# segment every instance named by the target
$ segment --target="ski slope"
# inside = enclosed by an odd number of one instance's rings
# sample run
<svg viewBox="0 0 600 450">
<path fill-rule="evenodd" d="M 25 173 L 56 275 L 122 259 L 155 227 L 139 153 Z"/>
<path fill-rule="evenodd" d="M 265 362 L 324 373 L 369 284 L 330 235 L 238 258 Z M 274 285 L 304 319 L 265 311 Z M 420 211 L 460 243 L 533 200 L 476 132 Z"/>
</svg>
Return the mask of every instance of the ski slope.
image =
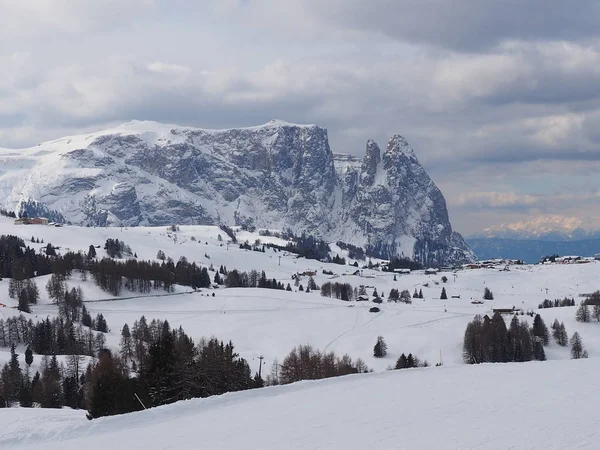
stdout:
<svg viewBox="0 0 600 450">
<path fill-rule="evenodd" d="M 597 449 L 599 436 L 597 410 L 600 393 L 600 359 L 557 361 L 414 369 L 375 374 L 364 374 L 228 394 L 218 397 L 191 400 L 136 413 L 87 421 L 82 411 L 25 409 L 0 410 L 0 420 L 3 426 L 0 436 L 0 449 L 95 450 L 117 447 L 131 449 L 209 449 L 244 450 L 251 448 L 298 450 L 333 449 L 409 449 L 413 450 L 526 449 L 532 450 Z"/>
</svg>

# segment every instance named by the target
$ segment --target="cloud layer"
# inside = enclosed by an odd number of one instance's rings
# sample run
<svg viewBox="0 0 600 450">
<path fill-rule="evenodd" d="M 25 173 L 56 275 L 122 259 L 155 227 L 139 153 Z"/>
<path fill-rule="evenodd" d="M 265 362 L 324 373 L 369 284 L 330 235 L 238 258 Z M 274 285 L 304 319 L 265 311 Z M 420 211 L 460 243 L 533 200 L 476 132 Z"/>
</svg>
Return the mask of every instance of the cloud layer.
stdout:
<svg viewBox="0 0 600 450">
<path fill-rule="evenodd" d="M 380 0 L 368 1 L 314 0 L 225 0 L 219 3 L 151 0 L 114 1 L 36 0 L 25 2 L 9 0 L 0 6 L 0 39 L 12 45 L 0 47 L 0 147 L 19 147 L 136 118 L 214 128 L 257 124 L 276 118 L 328 127 L 333 151 L 362 154 L 366 140 L 373 137 L 383 144 L 392 133 L 403 133 L 448 199 L 452 220 L 457 230 L 469 233 L 496 223 L 520 220 L 534 214 L 566 213 L 600 223 L 598 203 L 600 160 L 600 36 L 596 26 L 600 5 L 597 1 L 582 0 L 575 6 L 559 0 L 505 1 Z"/>
</svg>

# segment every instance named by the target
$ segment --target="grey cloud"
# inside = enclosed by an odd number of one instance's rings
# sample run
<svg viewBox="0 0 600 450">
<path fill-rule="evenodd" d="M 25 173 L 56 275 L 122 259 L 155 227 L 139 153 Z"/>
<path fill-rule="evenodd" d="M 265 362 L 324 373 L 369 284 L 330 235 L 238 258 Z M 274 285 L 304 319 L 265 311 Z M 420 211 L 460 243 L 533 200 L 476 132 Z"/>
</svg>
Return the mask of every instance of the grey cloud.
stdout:
<svg viewBox="0 0 600 450">
<path fill-rule="evenodd" d="M 353 0 L 331 0 L 327 1 L 309 0 L 298 0 L 316 16 L 327 22 L 343 27 L 371 32 L 379 32 L 397 40 L 431 45 L 463 51 L 476 51 L 493 47 L 506 40 L 581 40 L 597 35 L 600 4 L 595 0 L 580 0 L 576 4 L 561 0 L 484 0 L 375 0 L 371 1 Z"/>
</svg>

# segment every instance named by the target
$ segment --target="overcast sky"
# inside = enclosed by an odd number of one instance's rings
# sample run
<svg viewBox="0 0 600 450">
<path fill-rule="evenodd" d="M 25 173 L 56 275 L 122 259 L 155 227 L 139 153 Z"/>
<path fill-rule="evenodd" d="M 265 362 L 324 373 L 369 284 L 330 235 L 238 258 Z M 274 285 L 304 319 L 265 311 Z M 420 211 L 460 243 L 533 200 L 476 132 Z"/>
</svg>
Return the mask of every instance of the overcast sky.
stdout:
<svg viewBox="0 0 600 450">
<path fill-rule="evenodd" d="M 23 147 L 68 134 L 96 129 L 137 118 L 210 128 L 256 125 L 274 118 L 301 123 L 315 123 L 328 129 L 332 151 L 362 155 L 367 138 L 375 138 L 383 148 L 391 134 L 400 133 L 410 141 L 417 155 L 447 199 L 454 228 L 467 235 L 488 226 L 548 214 L 580 217 L 589 228 L 600 227 L 600 1 L 592 0 L 386 0 L 2 0 L 0 7 L 0 147 Z"/>
</svg>

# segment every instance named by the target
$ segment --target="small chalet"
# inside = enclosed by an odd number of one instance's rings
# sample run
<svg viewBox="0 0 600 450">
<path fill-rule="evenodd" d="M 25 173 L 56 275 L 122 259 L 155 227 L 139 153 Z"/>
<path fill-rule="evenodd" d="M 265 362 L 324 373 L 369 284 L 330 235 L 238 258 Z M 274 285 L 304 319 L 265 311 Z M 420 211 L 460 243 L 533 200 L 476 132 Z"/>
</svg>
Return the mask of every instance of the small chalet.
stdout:
<svg viewBox="0 0 600 450">
<path fill-rule="evenodd" d="M 434 275 L 438 274 L 438 269 L 434 268 L 429 268 L 425 270 L 425 274 L 428 275 Z"/>
<path fill-rule="evenodd" d="M 15 226 L 16 225 L 48 225 L 49 223 L 49 218 L 39 217 L 30 218 L 26 217 L 22 217 L 14 221 Z"/>
</svg>

